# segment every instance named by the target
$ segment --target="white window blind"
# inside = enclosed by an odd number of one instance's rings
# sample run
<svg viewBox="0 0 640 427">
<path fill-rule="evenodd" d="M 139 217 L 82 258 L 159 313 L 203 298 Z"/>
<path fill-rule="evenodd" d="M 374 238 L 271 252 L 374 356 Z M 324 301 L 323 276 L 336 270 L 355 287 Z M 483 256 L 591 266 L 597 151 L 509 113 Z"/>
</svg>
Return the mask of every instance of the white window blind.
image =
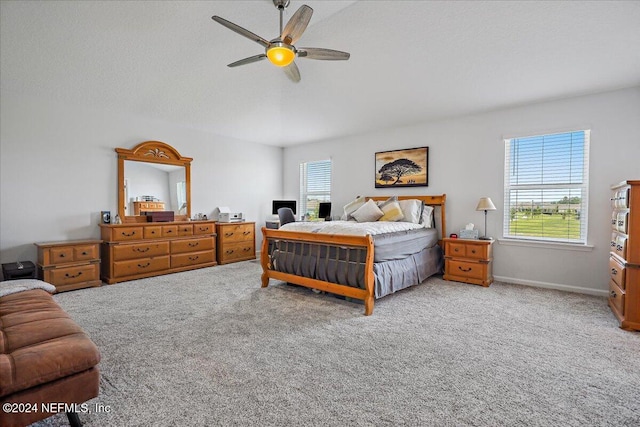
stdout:
<svg viewBox="0 0 640 427">
<path fill-rule="evenodd" d="M 505 139 L 504 217 L 503 237 L 512 238 L 583 244 L 587 244 L 588 170 L 589 146 L 590 130 L 509 139 Z"/>
<path fill-rule="evenodd" d="M 318 217 L 319 202 L 329 202 L 331 197 L 331 160 L 322 160 L 320 161 L 306 162 L 300 164 L 300 206 L 299 213 L 305 216 L 305 219 L 314 219 Z"/>
</svg>

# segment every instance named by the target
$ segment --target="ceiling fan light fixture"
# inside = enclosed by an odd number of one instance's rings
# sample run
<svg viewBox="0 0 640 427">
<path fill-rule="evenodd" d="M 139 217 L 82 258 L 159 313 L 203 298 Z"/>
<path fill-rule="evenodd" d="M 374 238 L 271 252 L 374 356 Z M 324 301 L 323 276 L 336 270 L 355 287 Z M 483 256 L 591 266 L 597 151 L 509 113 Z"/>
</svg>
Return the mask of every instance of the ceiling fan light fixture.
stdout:
<svg viewBox="0 0 640 427">
<path fill-rule="evenodd" d="M 280 67 L 284 67 L 290 65 L 295 58 L 296 54 L 294 47 L 281 42 L 272 42 L 266 50 L 266 54 L 270 62 L 275 65 Z"/>
</svg>

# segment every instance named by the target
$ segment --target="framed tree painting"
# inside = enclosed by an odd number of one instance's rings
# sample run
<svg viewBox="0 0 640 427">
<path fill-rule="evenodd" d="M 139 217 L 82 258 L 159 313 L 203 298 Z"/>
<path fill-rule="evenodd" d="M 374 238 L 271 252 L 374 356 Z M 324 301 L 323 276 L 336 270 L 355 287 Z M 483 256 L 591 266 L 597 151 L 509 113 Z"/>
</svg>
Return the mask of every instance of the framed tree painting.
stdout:
<svg viewBox="0 0 640 427">
<path fill-rule="evenodd" d="M 422 186 L 428 186 L 428 147 L 415 148 L 381 152 L 375 153 L 375 188 L 413 187 Z"/>
</svg>

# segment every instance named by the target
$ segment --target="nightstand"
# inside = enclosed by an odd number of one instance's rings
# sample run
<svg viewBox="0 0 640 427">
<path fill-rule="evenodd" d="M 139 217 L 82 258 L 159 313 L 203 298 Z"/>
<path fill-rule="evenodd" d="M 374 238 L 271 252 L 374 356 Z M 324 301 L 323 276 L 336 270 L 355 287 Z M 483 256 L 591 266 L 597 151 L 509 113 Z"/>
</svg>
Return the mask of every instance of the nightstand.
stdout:
<svg viewBox="0 0 640 427">
<path fill-rule="evenodd" d="M 445 280 L 456 281 L 488 287 L 493 282 L 492 269 L 492 252 L 493 240 L 473 240 L 444 238 L 445 258 L 445 272 L 443 277 Z"/>
<path fill-rule="evenodd" d="M 242 222 L 224 223 L 218 222 L 217 225 L 218 230 L 217 239 L 218 253 L 217 251 L 218 264 L 224 264 L 252 259 L 256 259 L 255 242 L 255 222 Z"/>
</svg>

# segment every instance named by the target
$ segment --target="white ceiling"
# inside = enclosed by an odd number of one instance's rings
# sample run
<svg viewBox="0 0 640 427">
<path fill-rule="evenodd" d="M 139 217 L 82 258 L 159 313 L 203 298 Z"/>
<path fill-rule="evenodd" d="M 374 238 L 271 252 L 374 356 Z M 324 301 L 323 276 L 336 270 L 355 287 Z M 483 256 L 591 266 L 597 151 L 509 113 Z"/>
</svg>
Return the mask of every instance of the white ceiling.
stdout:
<svg viewBox="0 0 640 427">
<path fill-rule="evenodd" d="M 558 1 L 554 2 L 478 1 L 291 1 L 288 17 L 304 2 L 315 10 L 310 24 L 297 46 L 322 47 L 351 52 L 349 61 L 296 60 L 303 79 L 298 85 L 289 81 L 281 70 L 265 61 L 230 69 L 225 64 L 263 52 L 261 46 L 210 20 L 217 14 L 267 39 L 277 37 L 280 16 L 270 0 L 238 1 L 1 1 L 1 90 L 33 94 L 67 103 L 165 121 L 259 143 L 284 146 L 361 133 L 524 104 L 640 85 L 640 1 Z"/>
</svg>

